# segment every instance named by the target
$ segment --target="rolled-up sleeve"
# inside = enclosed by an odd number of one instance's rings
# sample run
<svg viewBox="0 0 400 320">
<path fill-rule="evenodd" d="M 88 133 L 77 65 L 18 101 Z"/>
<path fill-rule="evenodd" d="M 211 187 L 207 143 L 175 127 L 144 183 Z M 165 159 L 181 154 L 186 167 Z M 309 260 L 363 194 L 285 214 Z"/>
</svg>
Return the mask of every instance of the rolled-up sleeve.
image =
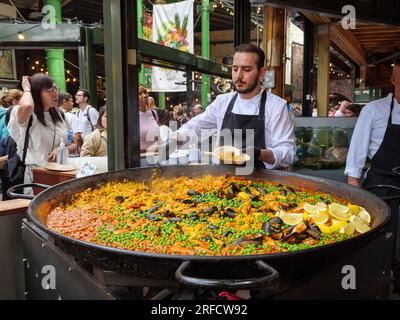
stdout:
<svg viewBox="0 0 400 320">
<path fill-rule="evenodd" d="M 360 178 L 362 174 L 362 169 L 364 168 L 366 160 L 368 153 L 370 141 L 374 118 L 372 112 L 370 108 L 365 107 L 361 112 L 356 124 L 352 137 L 349 150 L 346 161 L 346 166 L 344 174 L 348 176 L 356 178 Z"/>
<path fill-rule="evenodd" d="M 204 112 L 200 114 L 193 118 L 181 127 L 177 132 L 183 136 L 192 136 L 193 132 L 200 138 L 203 130 L 217 130 L 218 122 L 218 112 L 219 114 L 218 105 L 218 97 L 214 102 L 209 105 Z"/>
<path fill-rule="evenodd" d="M 267 169 L 274 169 L 280 167 L 287 167 L 293 164 L 296 151 L 296 148 L 293 122 L 288 112 L 286 102 L 284 102 L 274 108 L 267 122 L 266 129 L 266 147 L 273 152 L 275 159 L 275 163 L 273 164 L 265 163 Z"/>
</svg>

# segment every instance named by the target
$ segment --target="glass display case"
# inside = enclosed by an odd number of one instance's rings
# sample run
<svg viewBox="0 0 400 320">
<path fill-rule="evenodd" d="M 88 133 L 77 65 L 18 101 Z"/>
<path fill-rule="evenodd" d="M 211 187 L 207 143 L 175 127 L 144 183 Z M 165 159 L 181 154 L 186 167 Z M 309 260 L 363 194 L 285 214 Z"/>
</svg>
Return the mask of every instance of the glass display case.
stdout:
<svg viewBox="0 0 400 320">
<path fill-rule="evenodd" d="M 357 119 L 358 118 L 294 118 L 297 149 L 294 170 L 304 174 L 309 174 L 326 178 L 331 178 L 341 181 L 345 181 L 344 171 L 348 152 L 352 135 Z"/>
</svg>

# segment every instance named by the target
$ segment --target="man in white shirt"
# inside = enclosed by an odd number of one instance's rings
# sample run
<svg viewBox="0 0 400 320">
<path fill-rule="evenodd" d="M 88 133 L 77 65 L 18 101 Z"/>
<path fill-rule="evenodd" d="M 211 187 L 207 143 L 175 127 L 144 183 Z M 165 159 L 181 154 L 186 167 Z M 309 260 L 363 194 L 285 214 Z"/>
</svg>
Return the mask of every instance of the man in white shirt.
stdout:
<svg viewBox="0 0 400 320">
<path fill-rule="evenodd" d="M 79 111 L 78 109 L 77 115 L 79 122 L 79 130 L 81 133 L 83 138 L 90 133 L 95 130 L 99 115 L 98 111 L 90 105 L 88 104 L 90 97 L 90 95 L 88 91 L 84 89 L 79 89 L 75 96 L 76 102 L 79 106 Z"/>
<path fill-rule="evenodd" d="M 264 67 L 265 53 L 258 47 L 251 44 L 244 44 L 235 48 L 232 69 L 232 78 L 236 91 L 218 96 L 206 109 L 203 113 L 195 117 L 181 127 L 178 131 L 180 137 L 188 136 L 191 132 L 195 132 L 198 137 L 202 137 L 202 130 L 216 130 L 219 137 L 230 138 L 231 144 L 221 140 L 221 145 L 229 145 L 247 147 L 245 152 L 250 155 L 255 167 L 272 169 L 289 167 L 293 162 L 296 150 L 294 127 L 287 108 L 287 102 L 283 99 L 262 89 L 260 83 L 263 79 L 266 71 Z M 254 140 L 253 145 L 248 145 L 250 132 L 254 132 Z M 238 130 L 243 130 L 238 134 Z"/>
<path fill-rule="evenodd" d="M 348 176 L 348 183 L 355 186 L 361 186 L 360 180 L 367 156 L 371 161 L 371 166 L 367 173 L 363 186 L 381 197 L 386 197 L 399 194 L 398 190 L 392 190 L 389 188 L 376 188 L 373 186 L 382 185 L 391 185 L 395 187 L 400 187 L 400 87 L 400 61 L 395 63 L 391 80 L 395 88 L 395 94 L 390 94 L 384 98 L 369 103 L 362 109 L 353 133 L 346 164 L 345 174 Z M 387 201 L 392 210 L 391 220 L 388 227 L 395 235 L 397 228 L 398 210 L 399 200 Z"/>
</svg>

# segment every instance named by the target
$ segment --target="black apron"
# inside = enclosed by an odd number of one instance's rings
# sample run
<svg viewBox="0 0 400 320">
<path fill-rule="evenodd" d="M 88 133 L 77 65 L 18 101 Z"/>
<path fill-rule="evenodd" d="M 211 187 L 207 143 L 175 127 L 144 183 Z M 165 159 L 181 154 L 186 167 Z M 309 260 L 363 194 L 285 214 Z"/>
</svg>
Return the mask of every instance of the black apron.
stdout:
<svg viewBox="0 0 400 320">
<path fill-rule="evenodd" d="M 394 106 L 394 97 L 393 95 L 390 110 L 390 115 L 388 121 L 387 128 L 382 142 L 378 150 L 371 160 L 371 166 L 367 174 L 367 176 L 362 186 L 367 189 L 372 186 L 381 185 L 390 185 L 400 187 L 400 125 L 392 124 L 392 114 Z M 398 223 L 399 207 L 400 201 L 396 199 L 386 201 L 390 207 L 392 212 L 391 219 L 388 226 L 388 231 L 392 232 L 395 237 L 395 241 L 398 242 L 397 237 Z M 371 189 L 370 191 L 380 197 L 385 197 L 395 195 L 399 193 L 398 191 L 387 189 Z M 395 248 L 397 257 L 400 246 L 396 245 L 397 249 Z"/>
<path fill-rule="evenodd" d="M 246 148 L 246 129 L 254 129 L 254 146 L 262 149 L 266 149 L 265 130 L 265 106 L 267 98 L 266 90 L 264 90 L 261 98 L 259 110 L 259 115 L 244 115 L 236 114 L 232 113 L 233 108 L 236 100 L 238 96 L 238 93 L 236 93 L 230 102 L 224 117 L 221 129 L 221 131 L 225 129 L 229 129 L 232 135 L 232 141 L 234 146 L 242 146 L 242 148 Z M 235 141 L 234 133 L 234 129 L 242 129 L 242 134 L 241 141 Z M 257 168 L 265 169 L 265 163 L 259 160 L 255 160 L 254 167 Z M 221 139 L 220 141 L 220 146 L 224 145 Z"/>
</svg>

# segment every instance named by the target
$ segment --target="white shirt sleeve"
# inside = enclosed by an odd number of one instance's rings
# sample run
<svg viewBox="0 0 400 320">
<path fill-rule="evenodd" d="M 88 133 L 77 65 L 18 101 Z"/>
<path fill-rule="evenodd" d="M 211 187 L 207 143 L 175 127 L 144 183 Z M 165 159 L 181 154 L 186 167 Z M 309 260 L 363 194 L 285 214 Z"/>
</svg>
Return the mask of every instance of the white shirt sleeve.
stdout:
<svg viewBox="0 0 400 320">
<path fill-rule="evenodd" d="M 267 169 L 272 169 L 280 167 L 287 167 L 293 164 L 296 148 L 293 122 L 288 111 L 286 102 L 284 102 L 279 105 L 275 105 L 270 115 L 266 128 L 266 147 L 273 152 L 275 159 L 275 163 L 273 164 L 265 163 Z"/>
<path fill-rule="evenodd" d="M 356 178 L 360 178 L 362 174 L 362 169 L 364 168 L 366 160 L 368 154 L 369 146 L 374 120 L 373 111 L 369 107 L 364 107 L 360 114 L 355 127 L 352 137 L 349 150 L 347 157 L 345 170 L 344 174 L 348 176 Z"/>
<path fill-rule="evenodd" d="M 178 131 L 182 136 L 192 136 L 194 131 L 199 139 L 200 138 L 202 130 L 213 130 L 213 129 L 217 130 L 218 122 L 218 116 L 220 111 L 219 108 L 219 101 L 218 96 L 206 109 L 203 113 L 193 118 L 181 127 Z"/>
</svg>

